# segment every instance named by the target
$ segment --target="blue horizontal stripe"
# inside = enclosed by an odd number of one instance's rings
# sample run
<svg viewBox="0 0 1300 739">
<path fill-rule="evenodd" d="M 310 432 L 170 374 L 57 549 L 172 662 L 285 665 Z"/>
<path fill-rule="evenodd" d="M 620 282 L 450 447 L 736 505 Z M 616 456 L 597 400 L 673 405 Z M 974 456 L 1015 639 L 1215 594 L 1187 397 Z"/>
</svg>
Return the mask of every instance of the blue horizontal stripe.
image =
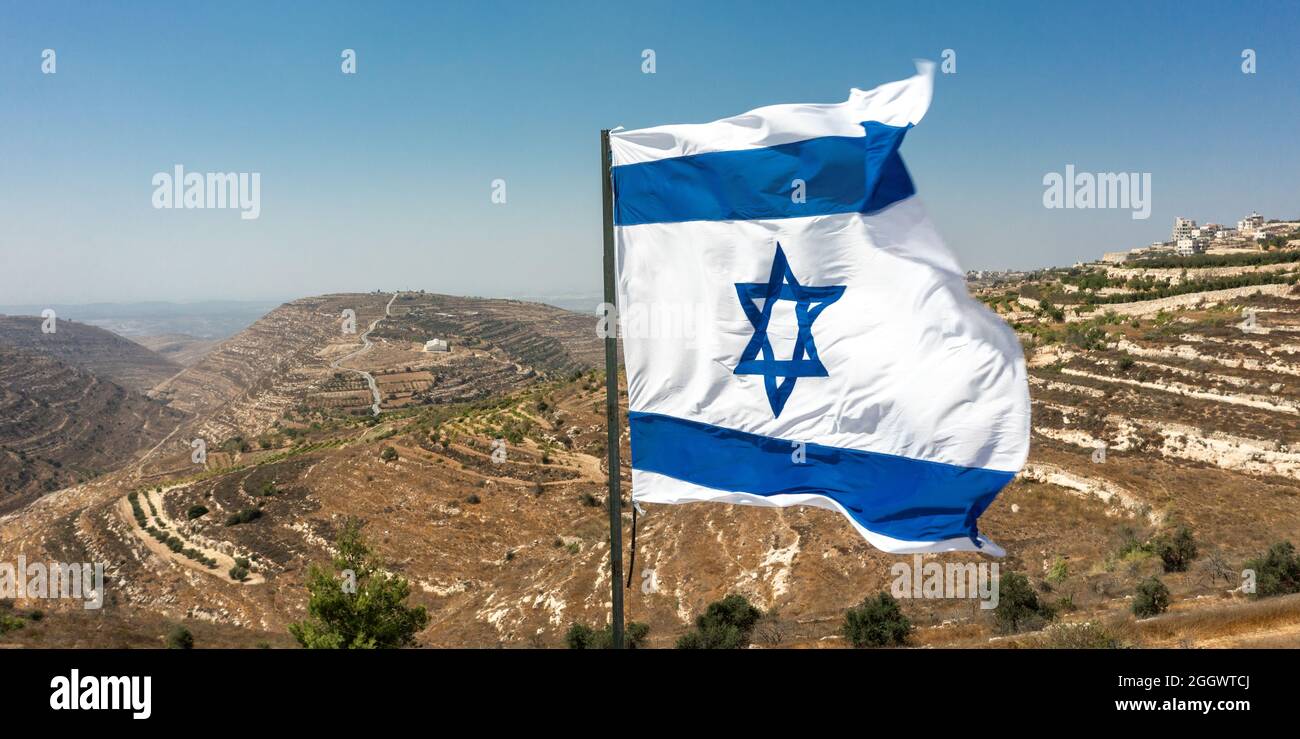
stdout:
<svg viewBox="0 0 1300 739">
<path fill-rule="evenodd" d="M 757 149 L 713 152 L 614 167 L 615 221 L 620 226 L 670 222 L 775 219 L 858 212 L 873 213 L 916 192 L 898 151 L 907 129 L 874 122 L 865 122 L 865 137 L 823 137 Z M 795 179 L 804 181 L 805 202 L 794 202 Z"/>
<path fill-rule="evenodd" d="M 815 493 L 837 500 L 855 521 L 868 530 L 902 540 L 927 542 L 966 537 L 977 540 L 977 520 L 1014 473 L 919 460 L 886 454 L 805 443 L 806 462 L 796 465 L 792 453 L 796 450 L 791 440 L 768 437 L 659 414 L 630 412 L 632 468 L 653 472 L 713 489 L 764 496 Z"/>
</svg>

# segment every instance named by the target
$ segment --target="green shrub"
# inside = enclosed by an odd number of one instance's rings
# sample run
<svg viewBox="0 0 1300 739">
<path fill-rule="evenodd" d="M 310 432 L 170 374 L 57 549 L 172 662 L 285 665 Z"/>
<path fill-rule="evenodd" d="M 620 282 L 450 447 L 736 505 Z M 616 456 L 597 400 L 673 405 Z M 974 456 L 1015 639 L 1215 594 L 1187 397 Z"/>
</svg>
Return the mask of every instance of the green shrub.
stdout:
<svg viewBox="0 0 1300 739">
<path fill-rule="evenodd" d="M 1048 572 L 1045 579 L 1050 583 L 1054 585 L 1058 585 L 1068 578 L 1068 563 L 1063 557 L 1058 556 L 1049 568 Z"/>
<path fill-rule="evenodd" d="M 864 598 L 860 605 L 847 610 L 842 628 L 843 635 L 855 648 L 897 646 L 904 645 L 913 628 L 911 623 L 902 612 L 898 601 L 890 594 L 882 591 L 877 596 Z"/>
<path fill-rule="evenodd" d="M 1198 555 L 1198 549 L 1189 526 L 1181 525 L 1171 534 L 1162 534 L 1154 543 L 1155 552 L 1160 556 L 1166 573 L 1187 571 L 1191 563 Z"/>
<path fill-rule="evenodd" d="M 0 636 L 8 632 L 22 628 L 25 624 L 24 619 L 4 613 L 0 613 Z"/>
<path fill-rule="evenodd" d="M 1040 628 L 1055 615 L 1050 605 L 1040 600 L 1026 576 L 1018 573 L 1011 572 L 1000 576 L 998 580 L 999 595 L 998 604 L 994 611 L 995 622 L 1002 633 L 1012 633 Z"/>
<path fill-rule="evenodd" d="M 307 619 L 289 626 L 290 631 L 302 647 L 321 649 L 368 649 L 405 647 L 414 644 L 416 634 L 428 625 L 429 617 L 424 607 L 404 605 L 410 593 L 410 583 L 402 577 L 390 574 L 374 556 L 362 537 L 360 521 L 348 519 L 335 541 L 336 552 L 330 570 L 313 564 L 309 569 L 307 586 L 310 593 Z M 344 588 L 343 572 L 351 572 L 355 588 Z"/>
<path fill-rule="evenodd" d="M 230 515 L 225 522 L 225 526 L 233 526 L 251 522 L 261 518 L 262 514 L 261 510 L 257 508 L 249 508 Z"/>
<path fill-rule="evenodd" d="M 194 520 L 208 513 L 209 509 L 202 505 L 197 504 L 191 506 L 187 511 L 187 519 Z"/>
<path fill-rule="evenodd" d="M 248 578 L 249 572 L 248 568 L 237 564 L 228 571 L 229 576 L 234 580 L 241 582 L 245 581 Z"/>
<path fill-rule="evenodd" d="M 612 625 L 606 625 L 603 630 L 597 631 L 583 624 L 574 623 L 566 633 L 565 638 L 566 646 L 570 649 L 612 649 L 613 641 Z M 624 630 L 624 648 L 633 649 L 643 648 L 643 644 L 649 633 L 649 626 L 643 623 L 635 622 L 628 622 Z"/>
<path fill-rule="evenodd" d="M 1265 555 L 1246 561 L 1245 569 L 1254 570 L 1256 579 L 1256 589 L 1252 597 L 1261 598 L 1300 592 L 1300 561 L 1297 557 L 1295 548 L 1288 540 L 1273 544 Z"/>
<path fill-rule="evenodd" d="M 381 460 L 387 463 L 398 459 L 399 455 L 394 447 L 385 445 L 382 449 L 379 456 Z"/>
<path fill-rule="evenodd" d="M 1170 604 L 1170 593 L 1167 587 L 1158 578 L 1153 576 L 1139 583 L 1135 592 L 1132 607 L 1133 614 L 1139 618 L 1155 616 L 1165 612 Z"/>
<path fill-rule="evenodd" d="M 192 649 L 194 645 L 194 639 L 192 633 L 186 628 L 182 626 L 177 626 L 169 632 L 166 642 L 169 649 Z"/>
<path fill-rule="evenodd" d="M 573 623 L 566 633 L 565 638 L 566 645 L 570 649 L 588 649 L 594 637 L 595 631 L 584 624 Z"/>
<path fill-rule="evenodd" d="M 677 649 L 742 649 L 749 645 L 753 628 L 762 615 L 743 595 L 733 594 L 709 604 L 704 613 L 696 618 L 696 629 L 680 637 L 676 645 Z"/>
</svg>

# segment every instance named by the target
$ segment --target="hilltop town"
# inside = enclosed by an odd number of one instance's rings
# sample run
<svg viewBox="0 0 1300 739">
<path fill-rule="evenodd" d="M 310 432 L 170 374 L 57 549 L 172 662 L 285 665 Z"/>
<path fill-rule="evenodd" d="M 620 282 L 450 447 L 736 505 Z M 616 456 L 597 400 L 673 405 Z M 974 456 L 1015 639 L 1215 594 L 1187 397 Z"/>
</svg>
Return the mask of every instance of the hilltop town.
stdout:
<svg viewBox="0 0 1300 739">
<path fill-rule="evenodd" d="M 1300 227 L 1300 221 L 1267 220 L 1255 211 L 1237 222 L 1236 227 L 1210 222 L 1198 225 L 1194 219 L 1177 217 L 1169 240 L 1126 251 L 1106 252 L 1101 261 L 1114 264 L 1164 257 L 1172 255 L 1188 257 L 1199 254 L 1228 255 L 1251 251 L 1265 251 L 1300 246 L 1300 240 L 1295 233 Z"/>
</svg>

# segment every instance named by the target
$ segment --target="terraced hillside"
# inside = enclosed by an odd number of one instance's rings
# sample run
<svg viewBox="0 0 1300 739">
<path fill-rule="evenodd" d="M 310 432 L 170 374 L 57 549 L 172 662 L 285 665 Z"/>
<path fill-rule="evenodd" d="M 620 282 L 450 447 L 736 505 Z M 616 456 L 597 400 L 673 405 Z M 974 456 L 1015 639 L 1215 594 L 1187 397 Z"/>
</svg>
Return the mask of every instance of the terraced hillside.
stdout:
<svg viewBox="0 0 1300 739">
<path fill-rule="evenodd" d="M 388 295 L 366 294 L 303 299 L 280 306 L 156 388 L 153 395 L 194 418 L 178 436 L 176 442 L 152 457 L 145 473 L 151 475 L 176 468 L 175 458 L 183 456 L 182 469 L 190 456 L 189 439 L 202 438 L 216 447 L 221 442 L 262 434 L 289 410 L 305 404 L 307 392 L 325 381 L 329 375 L 328 358 L 352 350 L 358 335 L 345 331 L 343 310 L 354 311 L 358 325 L 381 317 Z"/>
<path fill-rule="evenodd" d="M 455 344 L 472 348 L 490 345 L 499 348 L 514 362 L 544 375 L 561 375 L 595 366 L 601 361 L 602 346 L 595 334 L 595 317 L 540 304 L 513 300 L 467 298 L 419 293 L 405 293 L 393 304 L 394 314 L 402 320 L 380 327 L 375 336 L 396 340 L 418 340 L 422 343 L 429 338 L 449 339 Z"/>
<path fill-rule="evenodd" d="M 157 443 L 175 428 L 182 415 L 151 399 L 42 352 L 0 345 L 0 512 L 9 511 L 34 497 L 87 480 L 130 463 L 139 450 Z"/>
<path fill-rule="evenodd" d="M 420 643 L 441 646 L 558 646 L 571 623 L 601 624 L 607 616 L 609 591 L 602 376 L 591 368 L 599 348 L 588 317 L 518 316 L 528 305 L 488 306 L 509 318 L 480 318 L 484 301 L 405 294 L 326 296 L 287 304 L 198 366 L 204 372 L 169 388 L 198 417 L 139 470 L 114 473 L 44 498 L 0 519 L 0 556 L 21 551 L 71 559 L 91 557 L 111 563 L 106 645 L 146 643 L 160 624 L 186 620 L 221 644 L 283 643 L 286 624 L 304 616 L 306 567 L 329 559 L 331 539 L 349 517 L 365 519 L 367 537 L 392 570 L 407 577 L 433 618 Z M 1031 367 L 1033 435 L 1030 463 L 984 515 L 980 528 L 1009 551 L 1002 570 L 1023 573 L 1060 621 L 1105 623 L 1121 642 L 1137 645 L 1300 645 L 1300 598 L 1253 602 L 1240 589 L 1243 566 L 1278 540 L 1300 541 L 1300 395 L 1300 292 L 1283 280 L 1246 293 L 1192 293 L 1188 303 L 1124 315 L 1088 301 L 1081 270 L 1037 274 L 1031 283 L 991 286 L 981 293 L 1021 334 Z M 767 612 L 757 640 L 761 646 L 837 647 L 843 610 L 890 585 L 895 558 L 870 548 L 838 514 L 813 508 L 768 509 L 700 504 L 648 507 L 640 521 L 627 616 L 651 626 L 650 645 L 669 647 L 706 603 L 730 592 L 743 593 Z M 1038 633 L 1005 638 L 974 600 L 917 600 L 903 601 L 921 645 L 988 646 L 1036 642 Z M 1155 544 L 1179 526 L 1190 527 L 1200 551 L 1186 572 L 1165 573 Z M 1170 614 L 1137 622 L 1130 613 L 1134 588 L 1155 575 L 1172 591 Z M 82 616 L 50 611 L 41 644 L 72 638 Z M 183 438 L 199 427 L 217 434 L 205 465 L 193 465 Z M 356 306 L 357 334 L 340 334 L 331 321 L 345 305 Z M 563 345 L 550 362 L 523 361 L 553 340 Z M 424 339 L 449 338 L 451 353 L 423 353 Z M 977 562 L 974 554 L 926 555 L 925 562 Z M 375 380 L 381 403 L 379 416 L 371 415 L 368 377 Z M 247 579 L 231 578 L 228 563 L 247 560 Z M 529 339 L 528 323 L 549 328 L 545 339 Z M 207 378 L 223 392 L 202 396 Z M 1149 290 L 1138 303 L 1169 298 Z"/>
<path fill-rule="evenodd" d="M 42 333 L 42 318 L 31 316 L 0 316 L 0 346 L 41 352 L 133 391 L 143 394 L 181 370 L 180 365 L 142 346 L 101 328 L 68 320 L 57 320 L 54 333 Z"/>
</svg>

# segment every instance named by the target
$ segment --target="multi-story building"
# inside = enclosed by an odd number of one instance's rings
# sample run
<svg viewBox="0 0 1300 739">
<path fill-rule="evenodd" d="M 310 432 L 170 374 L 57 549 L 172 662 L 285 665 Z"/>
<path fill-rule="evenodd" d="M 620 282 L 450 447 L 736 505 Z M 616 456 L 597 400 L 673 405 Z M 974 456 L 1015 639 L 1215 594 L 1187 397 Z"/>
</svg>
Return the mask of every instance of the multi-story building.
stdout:
<svg viewBox="0 0 1300 739">
<path fill-rule="evenodd" d="M 1181 239 L 1190 238 L 1194 235 L 1192 233 L 1197 227 L 1196 222 L 1191 219 L 1177 217 L 1173 229 L 1171 241 L 1176 245 Z"/>
</svg>

